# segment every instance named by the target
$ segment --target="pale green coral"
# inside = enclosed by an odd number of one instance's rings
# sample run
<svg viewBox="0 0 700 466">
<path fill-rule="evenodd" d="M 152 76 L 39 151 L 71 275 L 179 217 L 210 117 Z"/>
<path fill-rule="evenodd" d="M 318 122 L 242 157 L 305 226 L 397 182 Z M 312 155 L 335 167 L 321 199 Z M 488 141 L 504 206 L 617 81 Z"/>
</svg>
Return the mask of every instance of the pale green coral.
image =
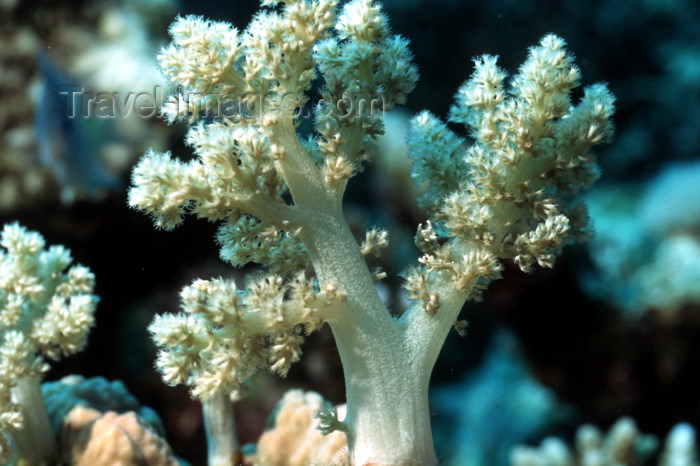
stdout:
<svg viewBox="0 0 700 466">
<path fill-rule="evenodd" d="M 256 91 L 265 91 L 265 98 L 298 91 L 294 105 L 302 106 L 317 66 L 326 83 L 323 94 L 329 105 L 341 98 L 349 105 L 355 105 L 355 94 L 382 98 L 384 106 L 404 101 L 417 77 L 405 39 L 390 35 L 387 20 L 376 5 L 364 0 L 346 4 L 336 23 L 334 16 L 335 2 L 287 2 L 281 12 L 267 11 L 257 16 L 243 35 L 227 24 L 206 21 L 197 17 L 179 18 L 171 28 L 173 43 L 158 56 L 167 77 L 187 93 L 207 99 L 206 93 L 217 92 L 212 98 L 241 96 L 250 109 L 261 112 L 193 124 L 186 139 L 199 158 L 183 163 L 166 153 L 149 152 L 134 170 L 129 198 L 130 205 L 150 213 L 158 227 L 169 229 L 179 225 L 187 213 L 222 223 L 217 236 L 222 258 L 238 267 L 250 262 L 265 265 L 274 275 L 253 282 L 248 292 L 224 291 L 236 285 L 225 281 L 198 282 L 184 291 L 197 289 L 211 296 L 242 296 L 241 314 L 253 316 L 260 310 L 255 290 L 274 287 L 269 295 L 299 294 L 305 279 L 297 278 L 311 260 L 302 238 L 303 225 L 313 221 L 313 208 L 302 208 L 305 196 L 315 203 L 328 195 L 338 204 L 347 179 L 361 169 L 361 161 L 367 159 L 374 137 L 382 132 L 381 116 L 362 113 L 346 118 L 321 105 L 316 108 L 317 138 L 302 143 L 294 133 L 295 119 L 272 110 L 270 100 L 250 101 Z M 196 319 L 170 316 L 158 318 L 152 327 L 158 344 L 172 349 L 160 354 L 159 365 L 170 383 L 191 383 L 200 398 L 211 396 L 220 388 L 202 389 L 203 372 L 190 377 L 175 370 L 174 349 L 188 346 L 163 336 L 174 335 L 177 327 L 183 335 L 200 335 L 213 325 Z M 227 374 L 225 388 L 233 391 L 253 373 L 232 368 L 261 368 L 271 358 L 251 352 L 249 360 L 237 361 L 229 371 L 217 370 L 215 374 Z M 288 348 L 289 356 L 272 360 L 272 368 L 285 367 L 296 358 L 297 337 L 280 340 L 272 347 Z M 335 286 L 331 280 L 315 291 L 311 281 L 305 288 L 303 302 L 327 300 L 323 291 Z M 369 235 L 365 253 L 375 253 L 387 240 L 386 233 Z M 164 111 L 172 120 L 179 117 L 196 119 L 197 114 L 182 114 L 167 106 Z M 307 330 L 316 327 L 310 320 L 284 320 L 284 326 L 306 324 Z M 187 367 L 208 367 L 206 353 Z M 245 335 L 251 329 L 228 320 L 226 324 Z M 282 313 L 283 300 L 264 306 Z M 262 343 L 267 330 L 259 326 L 254 332 Z M 243 343 L 221 346 L 227 351 L 243 347 Z M 191 313 L 194 308 L 183 301 L 183 308 Z M 334 24 L 338 35 L 329 37 Z M 356 74 L 355 79 L 347 79 L 348 73 Z M 189 103 L 184 109 L 196 111 Z"/>
<path fill-rule="evenodd" d="M 301 355 L 302 334 L 314 331 L 323 323 L 322 312 L 330 312 L 334 301 L 343 299 L 330 292 L 314 290 L 314 283 L 300 276 L 288 283 L 278 276 L 269 275 L 250 282 L 246 291 L 238 290 L 233 279 L 198 280 L 181 291 L 181 314 L 159 314 L 149 328 L 156 342 L 161 348 L 157 363 L 165 382 L 170 385 L 185 384 L 192 386 L 192 395 L 204 401 L 219 392 L 236 393 L 258 368 L 267 367 L 283 376 Z"/>
<path fill-rule="evenodd" d="M 614 99 L 605 86 L 598 83 L 585 89 L 583 98 L 577 106 L 572 105 L 570 94 L 579 81 L 579 72 L 564 48 L 564 41 L 552 34 L 543 38 L 539 46 L 531 49 L 529 56 L 507 90 L 504 82 L 507 74 L 496 66 L 496 57 L 485 56 L 475 60 L 476 69 L 471 79 L 461 86 L 450 114 L 450 121 L 466 125 L 475 143 L 465 150 L 462 141 L 440 121 L 425 111 L 414 119 L 409 141 L 414 162 L 413 174 L 423 192 L 420 198 L 437 224 L 445 228 L 437 230 L 445 237 L 454 237 L 456 244 L 486 249 L 500 258 L 512 259 L 525 271 L 531 271 L 534 263 L 551 268 L 555 254 L 565 242 L 586 239 L 587 217 L 579 205 L 571 201 L 571 196 L 588 187 L 596 180 L 598 173 L 591 147 L 610 140 L 613 130 L 610 118 L 614 110 Z"/>
<path fill-rule="evenodd" d="M 390 34 L 388 22 L 378 5 L 368 0 L 351 0 L 337 13 L 334 1 L 262 2 L 280 9 L 260 13 L 242 35 L 229 26 L 190 17 L 178 20 L 172 28 L 173 43 L 159 58 L 169 78 L 181 91 L 164 110 L 169 119 L 196 122 L 203 113 L 208 118 L 191 127 L 187 141 L 198 157 L 184 164 L 168 154 L 148 153 L 135 169 L 129 204 L 152 215 L 158 227 L 175 228 L 187 213 L 222 224 L 218 236 L 222 258 L 237 266 L 258 261 L 271 272 L 253 279 L 240 291 L 230 279 L 200 280 L 183 290 L 182 314 L 158 316 L 150 328 L 160 348 L 158 366 L 167 382 L 190 384 L 194 395 L 206 401 L 225 392 L 235 394 L 257 369 L 265 367 L 283 375 L 300 356 L 302 336 L 328 322 L 333 332 L 345 370 L 348 446 L 352 464 L 429 465 L 437 463 L 431 436 L 427 389 L 432 366 L 466 299 L 478 299 L 489 282 L 500 277 L 503 260 L 512 260 L 527 272 L 536 264 L 551 266 L 563 243 L 585 237 L 587 218 L 583 209 L 568 199 L 595 180 L 597 173 L 590 148 L 612 137 L 613 98 L 603 84 L 588 87 L 580 104 L 573 106 L 569 95 L 580 75 L 560 38 L 550 34 L 534 49 L 509 88 L 494 56 L 477 59 L 475 75 L 460 89 L 450 120 L 464 124 L 475 141 L 471 146 L 428 112 L 415 117 L 409 141 L 420 198 L 430 217 L 418 230 L 416 243 L 423 254 L 417 265 L 404 274 L 412 304 L 397 318 L 384 305 L 373 283 L 387 275 L 379 269 L 370 271 L 364 259 L 387 245 L 389 233 L 373 228 L 359 245 L 343 216 L 342 199 L 348 179 L 361 171 L 383 126 L 379 104 L 383 111 L 403 102 L 418 78 L 405 39 Z M 305 111 L 311 80 L 323 77 L 322 98 L 313 109 L 315 134 L 301 138 L 295 131 Z M 220 93 L 240 100 L 242 113 L 216 113 Z M 199 103 L 185 98 L 196 93 Z"/>
</svg>

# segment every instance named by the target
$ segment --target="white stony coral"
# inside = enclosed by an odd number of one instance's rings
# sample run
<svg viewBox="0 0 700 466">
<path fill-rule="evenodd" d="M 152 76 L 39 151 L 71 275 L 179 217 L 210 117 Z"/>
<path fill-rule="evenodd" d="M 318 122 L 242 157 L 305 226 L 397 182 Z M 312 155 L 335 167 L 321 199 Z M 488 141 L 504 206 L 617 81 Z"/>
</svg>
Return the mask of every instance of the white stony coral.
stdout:
<svg viewBox="0 0 700 466">
<path fill-rule="evenodd" d="M 684 423 L 679 423 L 674 426 L 667 436 L 660 461 L 659 466 L 697 466 L 699 463 L 695 429 L 690 424 Z"/>
<path fill-rule="evenodd" d="M 576 431 L 575 446 L 570 448 L 562 439 L 554 437 L 545 438 L 538 447 L 517 446 L 511 450 L 510 461 L 511 466 L 541 466 L 545 465 L 578 466 L 610 466 L 644 464 L 649 464 L 649 459 L 653 457 L 659 442 L 654 436 L 641 433 L 633 419 L 626 416 L 616 421 L 605 434 L 596 427 L 589 424 L 583 425 Z M 661 466 L 697 466 L 698 464 L 694 429 L 687 424 L 682 423 L 675 426 L 667 437 L 657 464 Z"/>
<path fill-rule="evenodd" d="M 94 287 L 94 275 L 82 265 L 70 265 L 72 261 L 69 251 L 60 245 L 45 249 L 45 242 L 39 233 L 29 231 L 15 222 L 5 226 L 0 235 L 0 301 L 0 458 L 6 459 L 12 454 L 39 460 L 53 446 L 52 436 L 41 397 L 39 381 L 49 368 L 45 358 L 55 360 L 82 350 L 86 344 L 88 333 L 94 322 L 93 315 L 98 299 L 92 292 Z"/>
</svg>

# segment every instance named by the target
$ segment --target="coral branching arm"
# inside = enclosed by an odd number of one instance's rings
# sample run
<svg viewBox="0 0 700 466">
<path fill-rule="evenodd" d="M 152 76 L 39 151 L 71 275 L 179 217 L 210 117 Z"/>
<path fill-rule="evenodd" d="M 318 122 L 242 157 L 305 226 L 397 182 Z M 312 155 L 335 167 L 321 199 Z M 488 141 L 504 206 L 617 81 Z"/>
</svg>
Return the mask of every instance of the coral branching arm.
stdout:
<svg viewBox="0 0 700 466">
<path fill-rule="evenodd" d="M 477 299 L 490 281 L 499 278 L 503 260 L 511 260 L 527 273 L 536 265 L 551 267 L 563 244 L 587 239 L 589 231 L 585 208 L 572 197 L 590 186 L 599 176 L 591 147 L 612 139 L 613 127 L 610 119 L 614 111 L 614 98 L 603 83 L 586 87 L 582 100 L 575 106 L 571 100 L 571 90 L 579 85 L 580 74 L 562 39 L 549 34 L 534 48 L 507 89 L 505 72 L 496 66 L 496 57 L 484 56 L 475 61 L 475 74 L 459 89 L 449 120 L 465 125 L 475 143 L 465 149 L 463 141 L 433 115 L 425 111 L 413 119 L 409 142 L 414 163 L 413 174 L 423 192 L 418 200 L 430 213 L 432 222 L 419 229 L 415 240 L 423 252 L 419 266 L 407 273 L 405 287 L 416 300 L 402 319 L 409 332 L 441 340 L 454 322 L 465 299 Z M 434 357 L 440 346 L 433 345 L 427 355 Z"/>
<path fill-rule="evenodd" d="M 160 316 L 153 325 L 154 335 L 162 347 L 186 347 L 165 337 L 164 328 L 188 327 L 193 349 L 208 339 L 233 343 L 232 349 L 251 351 L 245 341 L 298 340 L 298 328 L 317 328 L 308 319 L 351 322 L 346 326 L 376 327 L 377 318 L 389 329 L 396 327 L 378 298 L 359 247 L 343 218 L 341 202 L 347 179 L 359 172 L 369 156 L 374 139 L 384 130 L 380 112 L 403 101 L 418 77 L 404 38 L 390 34 L 386 17 L 368 0 L 348 2 L 336 21 L 334 0 L 313 2 L 288 1 L 280 9 L 261 12 L 242 34 L 230 26 L 193 17 L 179 18 L 171 28 L 173 43 L 158 56 L 166 76 L 183 91 L 163 109 L 170 121 L 185 120 L 193 124 L 186 139 L 197 157 L 185 163 L 168 154 L 149 152 L 134 169 L 129 197 L 130 206 L 151 214 L 157 227 L 169 229 L 179 225 L 187 214 L 222 223 L 217 237 L 223 259 L 238 267 L 249 262 L 264 264 L 272 275 L 256 280 L 244 291 L 234 291 L 227 281 L 198 282 L 185 290 L 183 297 L 196 291 L 212 297 L 219 292 L 231 299 L 231 310 L 217 331 L 207 335 L 206 325 L 191 317 Z M 268 365 L 282 374 L 297 356 L 294 348 L 284 345 L 290 352 L 283 357 L 269 352 L 253 352 L 226 366 L 227 380 L 217 384 L 233 390 L 256 369 Z M 167 381 L 191 383 L 197 396 L 214 393 L 205 370 L 195 376 L 189 375 L 190 361 L 166 352 L 160 363 Z M 205 122 L 194 123 L 211 102 L 225 97 L 242 105 L 232 114 L 215 114 Z M 295 131 L 301 111 L 313 112 L 317 135 L 311 139 L 300 138 Z M 306 105 L 312 80 L 320 73 L 324 77 L 323 100 L 309 109 Z M 339 302 L 334 294 L 351 297 L 353 313 L 333 312 L 311 303 Z M 299 276 L 311 261 L 317 285 Z M 228 328 L 236 329 L 236 339 L 226 333 Z M 183 307 L 190 312 L 189 300 L 183 298 Z M 284 297 L 304 294 L 303 300 Z"/>
</svg>

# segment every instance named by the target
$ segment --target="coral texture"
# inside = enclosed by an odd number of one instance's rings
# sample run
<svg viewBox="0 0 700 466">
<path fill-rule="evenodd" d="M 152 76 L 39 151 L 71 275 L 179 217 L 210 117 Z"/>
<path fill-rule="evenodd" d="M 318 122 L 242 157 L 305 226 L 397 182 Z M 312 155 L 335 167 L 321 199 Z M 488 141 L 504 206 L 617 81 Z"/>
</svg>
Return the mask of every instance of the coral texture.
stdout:
<svg viewBox="0 0 700 466">
<path fill-rule="evenodd" d="M 337 431 L 332 432 L 325 436 L 319 431 L 319 419 L 315 418 L 316 413 L 325 408 L 326 403 L 320 395 L 314 392 L 304 392 L 300 390 L 289 390 L 276 408 L 275 415 L 274 427 L 264 432 L 257 444 L 257 453 L 255 457 L 255 464 L 270 466 L 304 466 L 312 464 L 341 466 L 349 464 L 346 438 L 343 432 Z"/>
<path fill-rule="evenodd" d="M 542 466 L 546 465 L 565 466 L 609 466 L 647 464 L 658 444 L 658 440 L 652 436 L 642 434 L 632 419 L 626 417 L 618 420 L 605 435 L 596 427 L 591 425 L 581 426 L 576 433 L 575 447 L 572 451 L 561 439 L 553 437 L 546 438 L 538 448 L 524 447 L 516 447 L 511 453 L 511 466 Z M 697 466 L 698 462 L 694 428 L 687 424 L 677 424 L 667 436 L 658 466 Z"/>
<path fill-rule="evenodd" d="M 198 280 L 182 291 L 182 314 L 158 316 L 149 329 L 161 350 L 157 362 L 166 383 L 191 385 L 193 395 L 205 402 L 221 390 L 234 395 L 261 366 L 283 375 L 300 356 L 303 336 L 328 322 L 335 336 L 345 373 L 348 416 L 343 422 L 326 412 L 324 430 L 340 429 L 347 433 L 351 464 L 428 465 L 436 464 L 426 392 L 430 374 L 442 344 L 456 322 L 466 299 L 478 299 L 488 284 L 501 276 L 502 260 L 511 260 L 528 273 L 538 264 L 550 268 L 563 245 L 588 237 L 588 219 L 583 206 L 571 199 L 599 176 L 592 147 L 611 139 L 614 99 L 603 83 L 586 87 L 579 103 L 572 102 L 571 91 L 579 85 L 580 74 L 560 37 L 546 35 L 509 83 L 493 56 L 477 58 L 475 74 L 459 90 L 449 119 L 465 126 L 475 143 L 468 145 L 428 111 L 413 118 L 409 141 L 413 172 L 428 219 L 417 229 L 416 244 L 424 255 L 403 275 L 410 304 L 406 310 L 386 308 L 374 285 L 387 274 L 367 266 L 366 257 L 377 254 L 388 244 L 388 232 L 380 228 L 369 229 L 362 240 L 356 239 L 343 217 L 342 198 L 349 181 L 371 159 L 377 136 L 383 132 L 382 114 L 405 100 L 418 78 L 406 40 L 390 33 L 387 18 L 371 0 L 351 0 L 337 12 L 334 0 L 308 1 L 262 2 L 278 9 L 261 11 L 242 34 L 228 24 L 192 17 L 180 18 L 171 26 L 172 44 L 158 56 L 164 72 L 179 91 L 163 109 L 169 120 L 191 123 L 187 138 L 197 157 L 184 163 L 168 153 L 149 152 L 134 169 L 129 205 L 152 215 L 156 227 L 172 229 L 189 214 L 221 224 L 217 237 L 223 259 L 236 266 L 259 262 L 268 272 L 253 276 L 242 290 L 230 279 Z M 312 136 L 296 134 L 301 118 L 314 116 Z M 310 100 L 314 78 L 324 78 L 319 99 Z"/>
<path fill-rule="evenodd" d="M 69 251 L 62 246 L 52 246 L 46 250 L 44 240 L 39 233 L 28 231 L 16 223 L 5 226 L 0 235 L 0 308 L 0 460 L 5 460 L 14 455 L 26 456 L 37 461 L 49 453 L 53 444 L 52 435 L 41 394 L 40 381 L 49 366 L 45 359 L 56 360 L 82 350 L 86 344 L 88 333 L 94 322 L 93 315 L 98 299 L 92 292 L 94 287 L 94 276 L 87 268 L 80 265 L 70 266 L 72 259 Z"/>
<path fill-rule="evenodd" d="M 151 409 L 141 405 L 128 391 L 120 380 L 109 381 L 102 377 L 85 378 L 78 375 L 69 375 L 57 381 L 42 383 L 42 391 L 50 421 L 54 432 L 60 432 L 64 421 L 72 410 L 79 405 L 102 412 L 113 411 L 119 413 L 132 411 L 158 435 L 164 436 L 165 430 L 158 415 Z"/>
<path fill-rule="evenodd" d="M 181 466 L 164 440 L 159 436 L 133 412 L 118 414 L 111 411 L 104 413 L 79 405 L 72 410 L 65 419 L 61 441 L 62 461 L 75 466 Z"/>
</svg>

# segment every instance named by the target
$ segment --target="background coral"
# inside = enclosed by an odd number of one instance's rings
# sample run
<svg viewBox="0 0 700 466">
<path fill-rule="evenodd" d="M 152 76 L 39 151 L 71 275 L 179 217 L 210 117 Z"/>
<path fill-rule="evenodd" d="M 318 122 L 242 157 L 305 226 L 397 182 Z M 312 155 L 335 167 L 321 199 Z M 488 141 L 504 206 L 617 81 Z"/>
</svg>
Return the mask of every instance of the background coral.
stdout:
<svg viewBox="0 0 700 466">
<path fill-rule="evenodd" d="M 102 412 L 80 405 L 70 411 L 63 422 L 60 449 L 62 453 L 61 461 L 78 466 L 105 465 L 180 466 L 179 461 L 174 457 L 168 444 L 154 432 L 133 412 L 118 414 L 112 411 Z"/>
<path fill-rule="evenodd" d="M 303 466 L 311 464 L 345 465 L 350 464 L 347 449 L 347 442 L 343 432 L 336 431 L 324 436 L 319 430 L 319 421 L 315 416 L 318 411 L 326 408 L 326 401 L 318 394 L 314 392 L 304 392 L 300 390 L 289 390 L 271 415 L 273 425 L 264 432 L 257 444 L 257 449 L 254 459 L 255 464 L 274 466 Z M 341 419 L 345 416 L 341 408 L 338 412 Z"/>
<path fill-rule="evenodd" d="M 16 223 L 4 226 L 0 236 L 0 281 L 0 459 L 6 461 L 13 457 L 24 457 L 32 461 L 45 461 L 51 456 L 54 445 L 54 435 L 50 426 L 42 396 L 40 381 L 49 369 L 47 359 L 55 361 L 83 350 L 87 343 L 87 335 L 94 322 L 94 311 L 99 298 L 93 294 L 94 276 L 85 266 L 73 265 L 70 251 L 59 245 L 45 249 L 44 239 L 39 233 L 29 231 Z"/>
<path fill-rule="evenodd" d="M 642 434 L 631 418 L 620 418 L 604 435 L 597 427 L 590 425 L 583 425 L 576 431 L 575 446 L 572 450 L 560 438 L 546 437 L 538 448 L 516 447 L 511 453 L 511 466 L 542 466 L 546 465 L 567 466 L 607 466 L 647 464 L 660 442 L 653 436 Z M 698 464 L 695 430 L 688 424 L 677 424 L 664 441 L 658 466 L 694 466 Z"/>
</svg>

